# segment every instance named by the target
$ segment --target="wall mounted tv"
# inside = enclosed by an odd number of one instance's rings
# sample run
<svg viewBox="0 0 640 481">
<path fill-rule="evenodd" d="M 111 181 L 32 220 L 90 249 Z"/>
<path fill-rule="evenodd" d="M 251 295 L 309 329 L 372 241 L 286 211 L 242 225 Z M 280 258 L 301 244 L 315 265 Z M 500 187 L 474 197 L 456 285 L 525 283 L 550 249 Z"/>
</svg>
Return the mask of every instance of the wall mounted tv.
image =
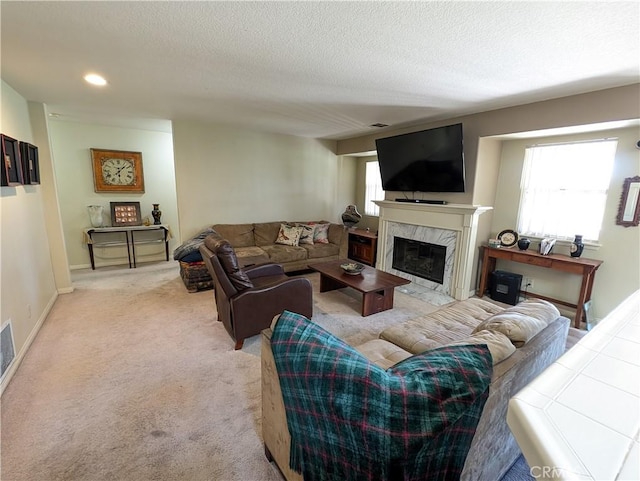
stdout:
<svg viewBox="0 0 640 481">
<path fill-rule="evenodd" d="M 437 193 L 465 191 L 465 169 L 463 151 L 463 141 L 462 124 L 455 124 L 391 137 L 376 139 L 376 145 L 383 190 L 387 191 L 418 192 L 433 192 Z"/>
</svg>

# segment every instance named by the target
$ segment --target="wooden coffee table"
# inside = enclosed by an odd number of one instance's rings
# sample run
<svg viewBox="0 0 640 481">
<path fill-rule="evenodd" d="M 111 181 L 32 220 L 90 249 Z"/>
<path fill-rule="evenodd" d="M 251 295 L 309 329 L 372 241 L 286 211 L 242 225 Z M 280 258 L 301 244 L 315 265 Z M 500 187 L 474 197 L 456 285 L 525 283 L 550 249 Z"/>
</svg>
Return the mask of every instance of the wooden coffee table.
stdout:
<svg viewBox="0 0 640 481">
<path fill-rule="evenodd" d="M 366 266 L 359 275 L 347 275 L 339 265 L 353 261 L 345 260 L 336 260 L 308 265 L 309 268 L 320 273 L 320 292 L 325 292 L 346 287 L 352 288 L 362 293 L 362 307 L 361 312 L 362 316 L 367 316 L 393 308 L 394 289 L 399 286 L 408 284 L 412 281 Z"/>
</svg>

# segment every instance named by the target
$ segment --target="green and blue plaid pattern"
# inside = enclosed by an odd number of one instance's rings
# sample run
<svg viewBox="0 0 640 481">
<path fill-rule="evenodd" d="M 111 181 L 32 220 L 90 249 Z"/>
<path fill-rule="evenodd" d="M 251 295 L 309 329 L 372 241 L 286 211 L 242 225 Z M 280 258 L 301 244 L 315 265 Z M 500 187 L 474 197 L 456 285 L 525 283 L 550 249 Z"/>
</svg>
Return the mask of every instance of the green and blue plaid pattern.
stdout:
<svg viewBox="0 0 640 481">
<path fill-rule="evenodd" d="M 485 345 L 445 347 L 433 350 L 407 359 L 385 371 L 368 360 L 354 349 L 303 316 L 286 311 L 280 317 L 273 331 L 271 343 L 281 385 L 291 439 L 290 468 L 303 474 L 305 481 L 377 481 L 450 480 L 459 479 L 479 419 L 487 397 L 492 371 L 491 355 Z"/>
</svg>

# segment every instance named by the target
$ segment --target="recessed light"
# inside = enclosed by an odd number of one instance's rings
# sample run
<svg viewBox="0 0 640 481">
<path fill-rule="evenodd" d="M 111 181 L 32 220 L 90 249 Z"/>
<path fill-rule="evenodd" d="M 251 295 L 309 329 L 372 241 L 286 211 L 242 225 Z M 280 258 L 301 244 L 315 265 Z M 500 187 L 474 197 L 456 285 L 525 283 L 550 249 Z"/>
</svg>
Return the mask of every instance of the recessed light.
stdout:
<svg viewBox="0 0 640 481">
<path fill-rule="evenodd" d="M 89 83 L 93 85 L 99 86 L 103 86 L 107 84 L 107 81 L 101 76 L 97 74 L 88 74 L 84 76 L 84 80 Z"/>
</svg>

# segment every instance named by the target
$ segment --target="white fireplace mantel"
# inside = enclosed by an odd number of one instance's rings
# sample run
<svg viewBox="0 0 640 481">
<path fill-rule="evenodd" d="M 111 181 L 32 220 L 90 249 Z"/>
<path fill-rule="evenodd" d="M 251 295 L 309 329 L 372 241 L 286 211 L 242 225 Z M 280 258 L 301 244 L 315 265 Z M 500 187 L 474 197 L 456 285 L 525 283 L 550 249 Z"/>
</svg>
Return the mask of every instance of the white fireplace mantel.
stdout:
<svg viewBox="0 0 640 481">
<path fill-rule="evenodd" d="M 390 228 L 394 223 L 428 227 L 455 232 L 456 240 L 452 276 L 450 283 L 450 295 L 456 299 L 463 300 L 471 296 L 474 290 L 472 286 L 472 274 L 478 226 L 478 220 L 480 215 L 492 209 L 492 207 L 461 204 L 448 204 L 444 205 L 402 202 L 386 200 L 382 201 L 374 201 L 380 208 L 378 242 L 377 268 L 390 273 L 392 269 L 389 251 L 393 247 L 388 240 Z"/>
</svg>

